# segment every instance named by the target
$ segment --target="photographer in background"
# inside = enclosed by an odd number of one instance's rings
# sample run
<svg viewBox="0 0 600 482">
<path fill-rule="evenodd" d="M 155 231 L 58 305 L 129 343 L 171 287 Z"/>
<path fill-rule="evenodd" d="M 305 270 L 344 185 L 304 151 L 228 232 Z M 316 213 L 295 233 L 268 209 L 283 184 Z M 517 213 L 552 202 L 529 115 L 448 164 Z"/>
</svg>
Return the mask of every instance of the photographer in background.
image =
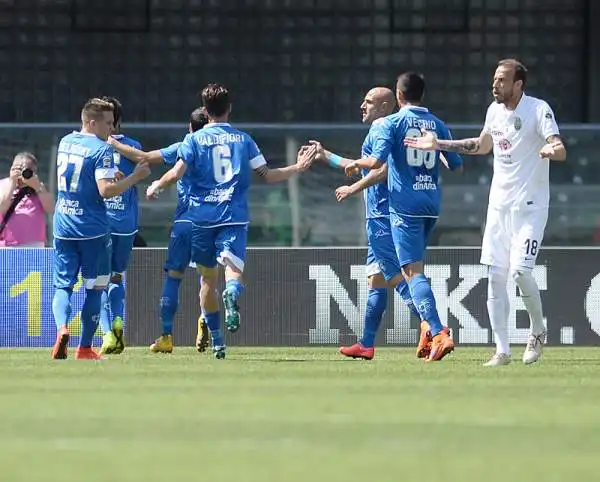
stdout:
<svg viewBox="0 0 600 482">
<path fill-rule="evenodd" d="M 44 247 L 46 240 L 46 214 L 53 214 L 54 206 L 53 195 L 49 193 L 37 174 L 37 158 L 32 154 L 25 151 L 15 155 L 8 178 L 0 179 L 0 247 Z"/>
</svg>

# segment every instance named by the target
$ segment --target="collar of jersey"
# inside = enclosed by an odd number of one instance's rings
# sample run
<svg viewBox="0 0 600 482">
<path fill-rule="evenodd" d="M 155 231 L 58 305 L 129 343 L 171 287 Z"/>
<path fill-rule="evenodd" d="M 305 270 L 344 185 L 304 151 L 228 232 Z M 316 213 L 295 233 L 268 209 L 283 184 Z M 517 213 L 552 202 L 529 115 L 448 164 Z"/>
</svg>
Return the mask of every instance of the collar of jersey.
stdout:
<svg viewBox="0 0 600 482">
<path fill-rule="evenodd" d="M 524 91 L 519 102 L 516 106 L 514 110 L 511 111 L 506 108 L 506 105 L 502 104 L 502 108 L 503 108 L 505 112 L 510 113 L 515 113 L 523 102 L 527 96 L 526 95 Z"/>
<path fill-rule="evenodd" d="M 223 123 L 214 123 L 206 124 L 206 125 L 201 128 L 204 129 L 216 126 L 231 126 L 230 123 L 226 123 L 222 122 Z"/>
<path fill-rule="evenodd" d="M 416 110 L 428 112 L 428 108 L 421 106 L 410 105 L 406 105 L 401 108 L 400 111 L 407 110 Z"/>
<path fill-rule="evenodd" d="M 120 139 L 126 137 L 122 134 L 115 134 L 110 136 L 115 139 Z"/>
<path fill-rule="evenodd" d="M 95 134 L 91 133 L 85 133 L 81 131 L 73 131 L 73 133 L 79 134 L 85 136 L 94 137 L 98 137 Z"/>
</svg>

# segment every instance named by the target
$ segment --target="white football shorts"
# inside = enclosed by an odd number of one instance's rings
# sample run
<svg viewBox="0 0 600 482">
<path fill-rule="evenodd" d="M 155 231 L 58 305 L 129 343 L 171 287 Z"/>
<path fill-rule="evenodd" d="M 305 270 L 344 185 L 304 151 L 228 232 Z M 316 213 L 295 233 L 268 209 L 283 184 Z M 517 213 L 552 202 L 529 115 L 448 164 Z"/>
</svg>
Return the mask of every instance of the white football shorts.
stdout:
<svg viewBox="0 0 600 482">
<path fill-rule="evenodd" d="M 498 209 L 490 206 L 488 208 L 480 262 L 485 265 L 493 266 L 510 269 L 533 269 L 541 246 L 548 217 L 548 208 L 535 207 L 516 209 Z"/>
</svg>

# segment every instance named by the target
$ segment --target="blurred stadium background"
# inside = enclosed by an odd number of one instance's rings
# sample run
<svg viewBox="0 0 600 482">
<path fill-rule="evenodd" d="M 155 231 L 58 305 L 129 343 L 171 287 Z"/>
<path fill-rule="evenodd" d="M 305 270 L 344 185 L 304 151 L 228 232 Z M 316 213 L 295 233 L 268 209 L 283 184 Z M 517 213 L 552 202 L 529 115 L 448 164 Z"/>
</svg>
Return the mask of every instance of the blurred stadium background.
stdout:
<svg viewBox="0 0 600 482">
<path fill-rule="evenodd" d="M 591 245 L 600 240 L 600 212 L 596 200 L 600 192 L 600 168 L 596 156 L 600 131 L 600 96 L 595 87 L 600 84 L 600 31 L 592 29 L 592 19 L 600 14 L 600 3 L 589 0 L 231 0 L 140 0 L 91 2 L 83 0 L 0 0 L 0 171 L 7 174 L 13 154 L 24 149 L 34 151 L 48 171 L 42 175 L 52 186 L 54 149 L 59 138 L 78 124 L 79 109 L 88 96 L 109 94 L 121 98 L 125 108 L 125 133 L 140 140 L 147 150 L 163 147 L 184 137 L 188 113 L 198 104 L 198 90 L 210 80 L 226 84 L 234 95 L 233 123 L 250 131 L 272 165 L 290 163 L 298 146 L 314 137 L 334 151 L 357 157 L 365 128 L 360 123 L 358 107 L 366 90 L 376 84 L 392 86 L 397 75 L 410 68 L 424 73 L 428 82 L 427 106 L 452 125 L 455 138 L 478 134 L 490 99 L 490 82 L 497 59 L 515 55 L 530 69 L 529 93 L 545 98 L 553 107 L 568 145 L 568 163 L 552 165 L 552 201 L 545 245 Z M 251 245 L 265 246 L 365 245 L 362 200 L 357 198 L 338 206 L 332 190 L 346 181 L 341 172 L 319 164 L 307 174 L 282 185 L 268 186 L 257 180 L 252 189 Z M 479 245 L 491 173 L 491 158 L 470 158 L 463 176 L 444 176 L 445 209 L 432 242 L 439 245 Z M 142 204 L 142 233 L 151 246 L 165 246 L 175 201 L 174 189 L 159 202 Z"/>
</svg>

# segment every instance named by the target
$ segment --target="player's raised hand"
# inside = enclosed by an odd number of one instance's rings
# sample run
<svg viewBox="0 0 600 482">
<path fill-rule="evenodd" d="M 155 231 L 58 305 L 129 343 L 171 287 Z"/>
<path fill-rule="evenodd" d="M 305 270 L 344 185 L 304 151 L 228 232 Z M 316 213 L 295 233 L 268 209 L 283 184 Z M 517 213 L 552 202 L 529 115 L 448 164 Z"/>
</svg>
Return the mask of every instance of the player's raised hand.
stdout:
<svg viewBox="0 0 600 482">
<path fill-rule="evenodd" d="M 422 137 L 404 137 L 404 145 L 408 147 L 420 150 L 435 150 L 439 148 L 437 138 L 433 132 L 421 129 Z"/>
<path fill-rule="evenodd" d="M 319 141 L 315 140 L 309 140 L 309 145 L 315 146 L 316 148 L 316 155 L 315 159 L 319 161 L 326 162 L 327 162 L 327 157 L 325 153 L 325 150 L 323 146 Z"/>
<path fill-rule="evenodd" d="M 350 177 L 361 174 L 360 173 L 360 168 L 359 164 L 355 161 L 352 162 L 346 165 L 345 170 L 346 176 Z"/>
<path fill-rule="evenodd" d="M 156 200 L 158 197 L 163 191 L 164 190 L 159 187 L 159 180 L 155 181 L 147 188 L 146 193 L 146 197 L 149 201 L 154 200 Z"/>
<path fill-rule="evenodd" d="M 311 165 L 315 158 L 317 149 L 313 144 L 309 146 L 302 146 L 297 155 L 297 165 L 300 172 L 304 171 L 308 169 Z"/>
<path fill-rule="evenodd" d="M 345 185 L 337 188 L 335 192 L 337 201 L 341 203 L 342 202 L 347 198 L 351 196 L 352 195 L 352 191 L 350 186 Z"/>
<path fill-rule="evenodd" d="M 144 161 L 136 164 L 133 173 L 136 177 L 139 180 L 143 179 L 149 176 L 151 172 L 150 167 L 148 162 Z"/>
</svg>

